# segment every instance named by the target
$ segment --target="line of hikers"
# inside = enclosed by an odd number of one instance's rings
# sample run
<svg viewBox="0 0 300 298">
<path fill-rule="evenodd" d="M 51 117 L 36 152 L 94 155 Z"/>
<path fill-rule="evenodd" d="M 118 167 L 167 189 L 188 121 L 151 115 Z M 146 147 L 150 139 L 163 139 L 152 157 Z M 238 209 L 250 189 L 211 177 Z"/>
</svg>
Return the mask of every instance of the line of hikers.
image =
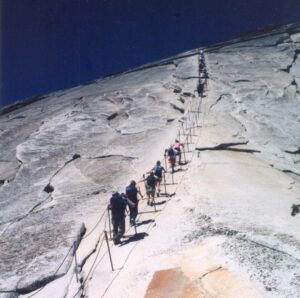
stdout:
<svg viewBox="0 0 300 298">
<path fill-rule="evenodd" d="M 138 202 L 139 204 L 138 194 L 142 199 L 144 196 L 141 192 L 140 188 L 137 184 L 144 182 L 148 205 L 152 206 L 154 205 L 155 193 L 159 198 L 161 189 L 160 189 L 163 176 L 166 172 L 166 169 L 162 166 L 160 161 L 157 161 L 155 166 L 137 183 L 135 180 L 131 180 L 129 185 L 125 188 L 125 192 L 120 194 L 119 192 L 115 191 L 110 199 L 110 203 L 108 207 L 111 212 L 113 231 L 113 240 L 116 245 L 120 243 L 125 231 L 125 217 L 126 207 L 129 206 L 129 218 L 131 226 L 135 226 L 138 213 Z M 178 164 L 181 165 L 181 148 L 185 147 L 179 140 L 175 140 L 175 143 L 165 150 L 165 156 L 168 160 L 173 174 L 175 172 L 176 158 L 178 156 Z"/>
<path fill-rule="evenodd" d="M 113 236 L 114 244 L 119 244 L 125 232 L 125 217 L 126 207 L 129 206 L 129 214 L 130 224 L 135 227 L 136 223 L 136 219 L 138 214 L 138 202 L 139 204 L 138 194 L 142 198 L 144 197 L 141 192 L 140 188 L 137 184 L 135 180 L 131 180 L 129 185 L 125 189 L 125 193 L 113 192 L 108 208 L 110 209 L 112 214 Z M 137 183 L 144 182 L 147 198 L 147 204 L 152 206 L 156 203 L 154 201 L 156 189 L 157 189 L 157 196 L 160 196 L 160 190 L 161 182 L 166 170 L 158 160 L 156 164 L 148 173 L 146 178 L 144 174 L 142 179 Z M 168 161 L 173 175 L 175 171 L 176 157 L 178 157 L 178 165 L 182 164 L 182 150 L 185 145 L 178 140 L 175 140 L 175 143 L 165 150 L 165 157 Z M 204 86 L 205 82 L 208 77 L 203 49 L 199 51 L 199 71 L 200 77 L 198 89 L 198 93 L 202 96 L 204 91 Z"/>
</svg>

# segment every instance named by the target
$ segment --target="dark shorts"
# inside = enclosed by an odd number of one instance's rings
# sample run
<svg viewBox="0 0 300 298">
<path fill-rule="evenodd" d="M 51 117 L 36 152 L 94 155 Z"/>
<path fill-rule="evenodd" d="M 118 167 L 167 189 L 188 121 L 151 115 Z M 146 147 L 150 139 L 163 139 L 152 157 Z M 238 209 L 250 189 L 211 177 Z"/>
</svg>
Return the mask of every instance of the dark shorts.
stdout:
<svg viewBox="0 0 300 298">
<path fill-rule="evenodd" d="M 135 204 L 139 203 L 138 202 L 138 198 L 136 197 L 128 197 L 129 200 Z"/>
<path fill-rule="evenodd" d="M 161 182 L 162 180 L 162 176 L 159 176 L 155 175 L 156 179 L 156 181 Z"/>
<path fill-rule="evenodd" d="M 150 186 L 146 183 L 145 186 L 147 195 L 148 194 L 155 194 L 155 185 L 154 187 Z"/>
<path fill-rule="evenodd" d="M 172 165 L 174 165 L 176 161 L 176 157 L 169 157 L 169 163 Z"/>
</svg>

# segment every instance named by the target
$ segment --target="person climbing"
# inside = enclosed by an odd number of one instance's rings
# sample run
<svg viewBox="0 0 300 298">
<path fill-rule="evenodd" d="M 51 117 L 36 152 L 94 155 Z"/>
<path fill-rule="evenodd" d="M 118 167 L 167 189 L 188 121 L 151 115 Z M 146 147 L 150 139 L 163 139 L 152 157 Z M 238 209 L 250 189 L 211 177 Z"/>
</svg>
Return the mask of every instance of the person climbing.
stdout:
<svg viewBox="0 0 300 298">
<path fill-rule="evenodd" d="M 294 216 L 298 213 L 300 213 L 300 205 L 293 204 L 292 207 L 292 211 L 291 215 Z"/>
<path fill-rule="evenodd" d="M 160 186 L 162 179 L 163 172 L 167 172 L 166 171 L 162 165 L 161 167 L 161 162 L 159 161 L 157 161 L 155 166 L 154 167 L 154 168 L 150 171 L 154 173 L 156 180 L 157 196 L 159 196 L 160 192 Z"/>
<path fill-rule="evenodd" d="M 121 195 L 117 192 L 113 192 L 112 196 L 110 199 L 110 203 L 108 207 L 111 211 L 112 215 L 113 235 L 113 240 L 115 245 L 119 244 L 122 236 L 124 235 L 125 231 L 125 213 L 126 207 L 128 203 L 124 195 Z"/>
<path fill-rule="evenodd" d="M 146 179 L 144 174 L 143 178 L 144 176 L 144 179 L 141 180 L 141 182 L 145 182 L 145 186 L 147 197 L 147 203 L 148 205 L 153 206 L 154 202 L 155 195 L 156 179 L 154 173 L 155 172 L 151 172 L 150 174 Z"/>
<path fill-rule="evenodd" d="M 174 144 L 173 145 L 173 149 L 175 150 L 176 154 L 177 157 L 178 155 L 179 159 L 178 163 L 181 164 L 181 146 L 183 149 L 184 145 L 183 143 L 180 143 L 180 141 L 176 139 Z"/>
<path fill-rule="evenodd" d="M 136 182 L 135 180 L 131 180 L 129 185 L 127 186 L 125 190 L 126 192 L 126 197 L 128 201 L 129 205 L 130 217 L 130 222 L 131 226 L 135 225 L 136 218 L 138 214 L 138 201 L 139 203 L 138 197 L 138 193 L 143 199 L 143 195 L 142 195 L 139 187 L 136 187 Z M 134 206 L 131 205 L 134 204 Z"/>
<path fill-rule="evenodd" d="M 172 145 L 170 145 L 169 149 L 167 149 L 165 150 L 165 154 L 168 158 L 168 160 L 172 169 L 173 174 L 175 170 L 174 169 L 176 161 L 176 151 L 174 150 Z"/>
</svg>

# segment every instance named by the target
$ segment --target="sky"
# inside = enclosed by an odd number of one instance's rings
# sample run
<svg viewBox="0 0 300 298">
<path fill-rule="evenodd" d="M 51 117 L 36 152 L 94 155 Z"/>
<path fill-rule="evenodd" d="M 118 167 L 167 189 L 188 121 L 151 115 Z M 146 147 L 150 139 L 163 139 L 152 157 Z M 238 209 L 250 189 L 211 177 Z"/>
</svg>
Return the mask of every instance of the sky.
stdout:
<svg viewBox="0 0 300 298">
<path fill-rule="evenodd" d="M 294 0 L 168 0 L 27 0 L 0 0 L 0 105 L 6 105 L 32 96 L 44 94 L 52 91 L 69 88 L 102 77 L 198 47 L 232 38 L 243 32 L 266 26 L 300 21 L 300 0 Z"/>
</svg>

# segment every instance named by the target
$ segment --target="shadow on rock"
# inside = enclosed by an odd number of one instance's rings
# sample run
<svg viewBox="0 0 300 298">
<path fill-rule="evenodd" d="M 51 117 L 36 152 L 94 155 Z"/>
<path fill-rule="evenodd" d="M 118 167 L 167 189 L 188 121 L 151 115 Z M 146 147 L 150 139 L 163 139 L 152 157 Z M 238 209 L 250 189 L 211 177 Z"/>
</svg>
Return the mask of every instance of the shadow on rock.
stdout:
<svg viewBox="0 0 300 298">
<path fill-rule="evenodd" d="M 157 206 L 165 204 L 167 201 L 165 200 L 162 201 L 153 203 L 153 205 Z"/>
<path fill-rule="evenodd" d="M 148 219 L 150 220 L 145 220 L 137 223 L 136 226 L 137 227 L 142 225 L 146 225 L 154 222 L 156 221 L 152 219 Z"/>
<path fill-rule="evenodd" d="M 129 237 L 125 239 L 125 240 L 121 242 L 120 246 L 123 246 L 127 244 L 132 242 L 141 240 L 145 238 L 147 236 L 148 236 L 150 235 L 144 232 L 141 233 L 138 233 L 134 235 L 126 236 Z"/>
</svg>

